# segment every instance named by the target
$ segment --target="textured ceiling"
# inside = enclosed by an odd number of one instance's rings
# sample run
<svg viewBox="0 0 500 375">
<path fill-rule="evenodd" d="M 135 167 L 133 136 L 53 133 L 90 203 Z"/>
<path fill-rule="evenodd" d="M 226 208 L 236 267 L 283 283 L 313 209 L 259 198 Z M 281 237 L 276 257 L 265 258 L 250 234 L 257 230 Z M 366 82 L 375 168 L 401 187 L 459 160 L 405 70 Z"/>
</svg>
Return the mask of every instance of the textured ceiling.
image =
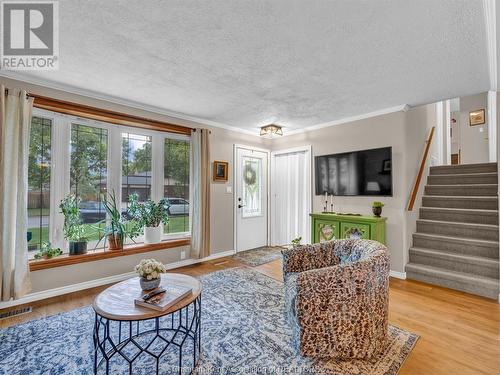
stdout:
<svg viewBox="0 0 500 375">
<path fill-rule="evenodd" d="M 60 0 L 60 71 L 23 73 L 35 78 L 85 89 L 248 130 L 270 122 L 282 123 L 289 131 L 404 104 L 414 105 L 489 90 L 487 47 L 482 0 L 431 0 L 353 1 L 234 0 L 90 1 Z"/>
</svg>

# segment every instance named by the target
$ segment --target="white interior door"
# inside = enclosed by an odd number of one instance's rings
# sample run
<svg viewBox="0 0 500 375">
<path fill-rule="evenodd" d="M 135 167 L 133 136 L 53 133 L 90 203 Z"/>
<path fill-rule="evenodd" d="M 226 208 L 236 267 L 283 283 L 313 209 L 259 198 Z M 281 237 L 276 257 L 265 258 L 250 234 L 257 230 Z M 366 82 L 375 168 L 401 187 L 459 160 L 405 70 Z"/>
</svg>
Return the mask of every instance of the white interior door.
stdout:
<svg viewBox="0 0 500 375">
<path fill-rule="evenodd" d="M 235 150 L 235 161 L 236 203 L 236 237 L 236 251 L 242 251 L 268 245 L 268 152 L 236 145 Z"/>
<path fill-rule="evenodd" d="M 310 243 L 310 216 L 312 204 L 311 146 L 306 146 L 298 148 L 271 153 L 271 245 L 282 245 L 289 244 L 291 240 L 298 237 L 302 237 L 302 243 Z"/>
</svg>

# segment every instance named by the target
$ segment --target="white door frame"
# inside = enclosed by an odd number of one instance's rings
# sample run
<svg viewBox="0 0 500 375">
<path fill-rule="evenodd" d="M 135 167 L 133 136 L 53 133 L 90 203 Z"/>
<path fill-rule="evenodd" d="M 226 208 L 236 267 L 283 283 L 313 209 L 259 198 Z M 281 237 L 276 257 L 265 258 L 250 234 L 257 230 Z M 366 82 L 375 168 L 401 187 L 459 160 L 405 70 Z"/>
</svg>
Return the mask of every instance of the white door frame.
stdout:
<svg viewBox="0 0 500 375">
<path fill-rule="evenodd" d="M 237 151 L 238 149 L 253 150 L 265 153 L 267 154 L 267 194 L 266 198 L 267 210 L 267 215 L 266 219 L 267 223 L 267 229 L 266 244 L 269 245 L 270 237 L 270 202 L 269 198 L 270 194 L 270 167 L 271 151 L 267 149 L 241 144 L 234 144 L 233 147 L 233 204 L 233 243 L 234 251 L 238 253 L 237 238 L 238 232 L 237 217 L 238 213 L 237 208 L 238 203 L 237 200 L 237 177 L 236 173 Z"/>
<path fill-rule="evenodd" d="M 313 179 L 312 149 L 311 144 L 297 147 L 281 150 L 271 152 L 270 165 L 270 170 L 269 168 L 270 176 L 269 182 L 270 186 L 270 202 L 269 206 L 270 216 L 269 225 L 274 222 L 275 216 L 274 218 L 275 213 L 273 208 L 274 192 L 275 188 L 274 181 L 275 160 L 275 156 L 280 155 L 298 152 L 306 152 L 306 160 L 310 167 L 310 172 L 308 178 L 309 180 L 310 194 L 309 198 L 307 202 L 309 207 L 309 212 L 312 213 L 313 201 L 313 187 L 312 183 Z M 271 226 L 269 233 L 273 230 Z M 309 228 L 310 226 L 310 216 L 309 218 Z"/>
</svg>

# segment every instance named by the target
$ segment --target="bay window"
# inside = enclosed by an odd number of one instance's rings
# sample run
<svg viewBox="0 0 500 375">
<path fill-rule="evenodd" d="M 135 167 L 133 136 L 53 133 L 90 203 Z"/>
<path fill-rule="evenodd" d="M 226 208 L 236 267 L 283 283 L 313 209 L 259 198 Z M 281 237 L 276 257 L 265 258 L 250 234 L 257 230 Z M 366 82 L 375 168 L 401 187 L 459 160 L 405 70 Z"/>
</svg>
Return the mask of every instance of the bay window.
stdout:
<svg viewBox="0 0 500 375">
<path fill-rule="evenodd" d="M 96 246 L 105 226 L 106 214 L 100 198 L 111 191 L 115 192 L 122 213 L 126 213 L 129 196 L 134 193 L 139 194 L 139 201 L 167 199 L 170 205 L 169 209 L 170 221 L 164 228 L 164 239 L 189 236 L 189 190 L 190 140 L 188 136 L 153 130 L 141 129 L 81 118 L 35 108 L 32 121 L 28 175 L 28 228 L 29 250 L 36 250 L 45 242 L 50 242 L 53 247 L 59 247 L 65 251 L 68 247 L 63 235 L 62 226 L 64 219 L 59 210 L 59 202 L 70 193 L 80 197 L 80 215 L 86 230 L 90 250 Z M 135 241 L 139 243 L 143 240 L 139 237 Z"/>
</svg>

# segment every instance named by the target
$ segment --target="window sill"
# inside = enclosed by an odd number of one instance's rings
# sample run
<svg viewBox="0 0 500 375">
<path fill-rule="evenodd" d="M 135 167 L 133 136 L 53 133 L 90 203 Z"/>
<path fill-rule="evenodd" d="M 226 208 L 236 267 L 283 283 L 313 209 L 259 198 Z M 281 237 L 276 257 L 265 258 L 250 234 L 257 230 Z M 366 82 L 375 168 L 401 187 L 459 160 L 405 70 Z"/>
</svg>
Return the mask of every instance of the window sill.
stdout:
<svg viewBox="0 0 500 375">
<path fill-rule="evenodd" d="M 184 239 L 179 239 L 164 241 L 157 244 L 126 245 L 124 249 L 113 251 L 100 249 L 92 250 L 85 254 L 79 255 L 72 255 L 66 254 L 53 258 L 49 259 L 31 260 L 29 263 L 30 271 L 35 271 L 52 268 L 83 263 L 118 257 L 172 248 L 176 247 L 185 246 L 190 244 L 190 238 L 186 238 Z"/>
</svg>

